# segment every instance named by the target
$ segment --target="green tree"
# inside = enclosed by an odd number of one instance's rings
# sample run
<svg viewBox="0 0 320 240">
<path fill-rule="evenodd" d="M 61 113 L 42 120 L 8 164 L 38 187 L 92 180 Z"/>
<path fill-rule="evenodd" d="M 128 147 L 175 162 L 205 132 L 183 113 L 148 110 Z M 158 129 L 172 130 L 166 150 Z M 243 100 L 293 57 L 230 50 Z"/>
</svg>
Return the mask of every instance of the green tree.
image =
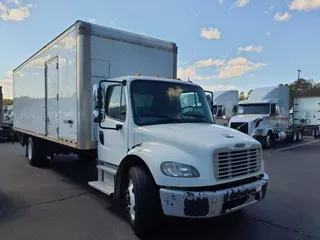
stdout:
<svg viewBox="0 0 320 240">
<path fill-rule="evenodd" d="M 246 96 L 244 92 L 241 92 L 239 95 L 239 100 L 241 101 L 246 99 Z"/>
<path fill-rule="evenodd" d="M 3 99 L 3 104 L 4 106 L 8 105 L 12 105 L 13 104 L 13 100 L 11 99 Z"/>
</svg>

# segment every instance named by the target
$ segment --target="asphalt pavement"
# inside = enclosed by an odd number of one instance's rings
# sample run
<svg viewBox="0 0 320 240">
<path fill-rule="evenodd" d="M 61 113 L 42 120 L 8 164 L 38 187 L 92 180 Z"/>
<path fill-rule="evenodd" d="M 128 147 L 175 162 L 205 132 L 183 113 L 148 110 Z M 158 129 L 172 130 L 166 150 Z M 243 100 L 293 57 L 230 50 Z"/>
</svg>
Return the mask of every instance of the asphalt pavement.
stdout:
<svg viewBox="0 0 320 240">
<path fill-rule="evenodd" d="M 60 156 L 55 158 L 51 168 L 46 169 L 36 168 L 29 166 L 24 156 L 24 149 L 18 144 L 0 143 L 0 239 L 11 240 L 29 239 L 36 240 L 66 239 L 70 240 L 121 239 L 138 239 L 133 233 L 124 216 L 124 211 L 112 203 L 110 198 L 99 193 L 88 186 L 87 182 L 96 178 L 95 164 L 80 162 L 76 157 L 68 156 Z M 206 220 L 190 220 L 171 218 L 166 218 L 155 233 L 146 239 L 266 239 L 320 239 L 320 190 L 317 184 L 320 182 L 320 142 L 307 137 L 304 142 L 292 144 L 279 144 L 270 150 L 264 151 L 266 171 L 271 177 L 265 201 L 250 206 L 244 210 L 218 218 Z"/>
</svg>

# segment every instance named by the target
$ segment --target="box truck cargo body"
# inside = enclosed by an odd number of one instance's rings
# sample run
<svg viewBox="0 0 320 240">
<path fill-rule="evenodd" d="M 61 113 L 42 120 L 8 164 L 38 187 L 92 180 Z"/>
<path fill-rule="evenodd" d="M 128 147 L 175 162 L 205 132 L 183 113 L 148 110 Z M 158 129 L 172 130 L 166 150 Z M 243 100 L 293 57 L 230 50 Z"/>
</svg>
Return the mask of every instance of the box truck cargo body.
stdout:
<svg viewBox="0 0 320 240">
<path fill-rule="evenodd" d="M 80 150 L 87 150 L 96 148 L 96 138 L 92 121 L 92 86 L 101 80 L 124 75 L 134 75 L 138 72 L 144 75 L 155 75 L 176 77 L 177 61 L 177 48 L 175 43 L 168 42 L 80 21 L 77 22 L 14 70 L 13 77 L 14 107 L 15 111 L 14 126 L 15 131 L 39 137 Z"/>
</svg>

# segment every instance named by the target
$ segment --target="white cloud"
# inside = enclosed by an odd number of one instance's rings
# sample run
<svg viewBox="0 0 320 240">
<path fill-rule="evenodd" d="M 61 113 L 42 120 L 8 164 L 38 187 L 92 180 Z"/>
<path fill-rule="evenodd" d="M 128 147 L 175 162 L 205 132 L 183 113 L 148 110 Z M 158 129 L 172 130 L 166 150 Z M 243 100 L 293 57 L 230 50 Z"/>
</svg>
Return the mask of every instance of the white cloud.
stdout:
<svg viewBox="0 0 320 240">
<path fill-rule="evenodd" d="M 92 23 L 93 23 L 97 20 L 94 18 L 89 18 L 88 21 Z"/>
<path fill-rule="evenodd" d="M 291 19 L 292 17 L 292 15 L 290 13 L 286 12 L 282 14 L 283 13 L 277 12 L 274 17 L 274 20 L 277 21 L 287 21 Z"/>
<path fill-rule="evenodd" d="M 231 59 L 226 65 L 222 67 L 217 70 L 219 72 L 217 78 L 220 79 L 228 78 L 233 77 L 240 76 L 249 71 L 255 70 L 264 66 L 266 66 L 266 64 L 262 63 L 254 63 L 250 61 L 244 57 L 236 57 L 238 58 Z"/>
<path fill-rule="evenodd" d="M 221 66 L 225 64 L 225 60 L 220 59 L 214 60 L 211 58 L 204 60 L 200 60 L 194 63 L 198 67 L 202 67 L 217 66 Z"/>
<path fill-rule="evenodd" d="M 221 35 L 221 33 L 217 28 L 213 28 L 212 27 L 208 28 L 202 28 L 201 31 L 200 36 L 204 38 L 209 40 L 214 39 L 219 39 Z"/>
<path fill-rule="evenodd" d="M 273 10 L 274 8 L 274 6 L 270 6 L 265 12 L 265 14 L 267 14 Z"/>
<path fill-rule="evenodd" d="M 307 11 L 311 10 L 318 9 L 320 8 L 320 0 L 292 0 L 289 6 L 290 9 L 292 10 L 303 11 Z"/>
<path fill-rule="evenodd" d="M 249 45 L 245 47 L 239 47 L 238 49 L 239 53 L 244 52 L 242 51 L 251 52 L 256 52 L 260 53 L 262 50 L 262 46 L 255 47 L 251 45 Z"/>
<path fill-rule="evenodd" d="M 239 76 L 243 75 L 244 73 L 258 69 L 267 65 L 263 63 L 255 63 L 250 61 L 244 57 L 238 57 L 231 59 L 226 63 L 225 60 L 217 59 L 219 60 L 214 60 L 210 58 L 206 60 L 201 60 L 196 62 L 192 65 L 186 68 L 178 68 L 178 77 L 182 79 L 187 79 L 190 77 L 191 80 L 213 80 L 222 79 Z M 197 70 L 202 67 L 220 67 L 216 69 L 217 75 L 206 76 L 198 75 Z"/>
<path fill-rule="evenodd" d="M 222 4 L 223 4 L 223 0 L 219 0 L 219 3 Z"/>
<path fill-rule="evenodd" d="M 13 71 L 11 70 L 6 72 L 5 73 L 6 78 L 12 78 Z"/>
<path fill-rule="evenodd" d="M 181 68 L 178 69 L 177 74 L 178 78 L 184 79 L 188 79 L 190 77 L 191 80 L 211 80 L 216 78 L 216 76 L 203 76 L 199 75 L 196 73 L 197 69 L 195 66 L 190 66 L 186 68 L 185 69 Z"/>
<path fill-rule="evenodd" d="M 5 21 L 21 21 L 29 17 L 30 17 L 30 8 L 32 8 L 35 6 L 32 4 L 22 5 L 19 0 L 12 0 L 8 1 L 16 5 L 16 7 L 12 8 L 10 8 L 5 5 L 1 2 L 0 3 L 0 18 Z"/>
<path fill-rule="evenodd" d="M 231 90 L 236 89 L 237 87 L 233 85 L 201 85 L 201 87 L 205 90 L 214 92 L 215 91 Z"/>
<path fill-rule="evenodd" d="M 3 79 L 1 80 L 0 78 L 0 86 L 2 86 L 3 97 L 6 98 L 11 98 L 11 100 L 13 96 L 12 87 L 12 80 L 10 79 Z"/>
<path fill-rule="evenodd" d="M 243 7 L 249 4 L 250 2 L 250 0 L 237 0 L 233 5 L 237 7 Z"/>
<path fill-rule="evenodd" d="M 265 32 L 264 35 L 267 36 L 271 35 L 271 32 Z"/>
</svg>

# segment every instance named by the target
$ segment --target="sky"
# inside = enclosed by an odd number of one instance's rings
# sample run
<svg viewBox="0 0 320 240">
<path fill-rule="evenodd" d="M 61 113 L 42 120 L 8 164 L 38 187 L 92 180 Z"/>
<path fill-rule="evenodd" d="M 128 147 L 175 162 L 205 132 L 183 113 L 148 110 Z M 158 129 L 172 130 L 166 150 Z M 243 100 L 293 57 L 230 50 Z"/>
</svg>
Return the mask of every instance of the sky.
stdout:
<svg viewBox="0 0 320 240">
<path fill-rule="evenodd" d="M 302 69 L 301 77 L 320 81 L 320 0 L 203 0 L 199 1 L 183 0 L 137 0 L 133 1 L 125 0 L 93 0 L 89 1 L 63 0 L 0 0 L 0 84 L 3 88 L 4 97 L 12 98 L 12 70 L 70 26 L 77 20 L 82 20 L 170 41 L 176 42 L 178 46 L 178 76 L 184 80 L 189 79 L 200 85 L 206 90 L 221 90 L 234 89 L 245 92 L 257 87 L 277 85 L 281 83 L 289 83 L 297 79 L 297 70 Z"/>
</svg>

